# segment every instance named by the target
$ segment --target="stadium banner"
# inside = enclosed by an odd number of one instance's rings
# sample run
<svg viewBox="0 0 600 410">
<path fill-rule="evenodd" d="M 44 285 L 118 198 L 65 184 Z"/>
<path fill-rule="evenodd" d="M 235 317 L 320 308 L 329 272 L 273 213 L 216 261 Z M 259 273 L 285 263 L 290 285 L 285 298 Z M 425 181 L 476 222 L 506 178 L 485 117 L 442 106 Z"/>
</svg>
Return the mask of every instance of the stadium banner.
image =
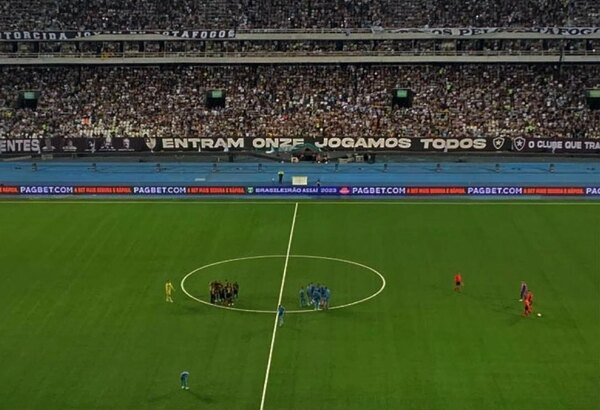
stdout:
<svg viewBox="0 0 600 410">
<path fill-rule="evenodd" d="M 141 196 L 194 196 L 217 195 L 246 195 L 248 188 L 241 186 L 132 186 L 128 185 L 118 186 L 98 186 L 56 185 L 0 185 L 0 194 L 9 195 L 38 196 L 57 195 L 57 196 L 72 195 L 118 195 Z"/>
<path fill-rule="evenodd" d="M 358 187 L 354 186 L 352 187 L 342 187 L 339 191 L 346 191 L 347 195 L 356 196 L 463 196 L 494 196 L 499 197 L 522 196 L 575 196 L 598 195 L 596 188 L 590 187 L 533 187 L 511 186 L 439 186 L 433 187 L 411 186 L 404 187 L 400 186 L 378 186 Z"/>
<path fill-rule="evenodd" d="M 189 39 L 206 40 L 221 40 L 232 39 L 236 37 L 236 29 L 212 30 L 190 29 L 188 30 L 152 30 L 130 31 L 0 31 L 0 41 L 65 41 L 91 37 L 101 35 L 159 35 L 172 38 L 185 40 Z"/>
<path fill-rule="evenodd" d="M 73 153 L 120 152 L 126 153 L 151 151 L 155 144 L 150 141 L 155 139 L 145 138 L 74 138 L 52 137 L 53 138 L 31 139 L 0 139 L 0 154 L 29 154 L 52 153 Z"/>
<path fill-rule="evenodd" d="M 551 139 L 531 138 L 517 137 L 512 139 L 511 150 L 513 152 L 546 153 L 600 153 L 600 140 L 568 139 Z"/>
<path fill-rule="evenodd" d="M 419 186 L 352 186 L 330 187 L 275 187 L 271 186 L 247 187 L 247 194 L 261 196 L 278 195 L 282 196 L 293 195 L 311 195 L 320 196 L 335 195 L 343 197 L 398 197 L 421 196 L 490 196 L 499 197 L 522 196 L 600 196 L 600 187 L 533 187 L 511 186 Z"/>
<path fill-rule="evenodd" d="M 372 197 L 398 197 L 473 196 L 507 197 L 526 196 L 563 196 L 600 197 L 600 186 L 592 187 L 496 186 L 340 186 L 313 187 L 273 186 L 143 186 L 122 185 L 118 186 L 47 185 L 0 185 L 0 195 L 11 196 L 130 196 L 153 197 L 159 196 L 184 197 L 215 195 L 263 197 L 275 196 Z"/>
<path fill-rule="evenodd" d="M 339 137 L 305 138 L 294 138 L 278 137 L 274 138 L 258 137 L 251 138 L 237 137 L 217 137 L 177 138 L 173 137 L 153 138 L 148 137 L 116 138 L 72 138 L 55 137 L 42 139 L 0 139 L 0 154 L 29 153 L 85 153 L 178 152 L 225 152 L 258 151 L 296 151 L 300 152 L 320 150 L 329 151 L 392 151 L 451 152 L 509 151 L 511 145 L 510 140 L 502 137 L 492 139 L 480 138 L 426 138 L 380 137 L 353 138 Z"/>
<path fill-rule="evenodd" d="M 238 138 L 157 138 L 156 149 L 164 151 L 224 151 L 247 150 L 276 150 L 287 151 L 302 150 L 314 148 L 327 151 L 436 151 L 445 152 L 453 151 L 460 152 L 495 151 L 508 150 L 510 146 L 510 141 L 503 137 L 491 139 L 481 138 L 418 138 L 396 137 L 362 137 L 358 138 L 344 137 L 296 138 L 277 137 L 273 138 L 258 137 L 248 138 L 242 137 Z"/>
<path fill-rule="evenodd" d="M 471 27 L 455 28 L 417 28 L 395 29 L 389 31 L 393 33 L 420 34 L 428 34 L 465 37 L 487 34 L 498 33 L 527 33 L 534 34 L 557 35 L 568 37 L 572 37 L 587 36 L 600 33 L 600 27 L 528 27 L 524 28 L 502 27 Z"/>
<path fill-rule="evenodd" d="M 284 196 L 289 195 L 342 195 L 341 188 L 333 186 L 329 187 L 313 186 L 260 186 L 256 187 L 247 187 L 246 190 L 249 195 L 265 196 L 276 195 L 280 195 Z M 344 195 L 346 192 L 344 189 Z"/>
<path fill-rule="evenodd" d="M 40 139 L 0 139 L 0 154 L 82 153 L 92 154 L 99 153 L 170 152 L 231 152 L 254 151 L 310 152 L 320 151 L 397 152 L 456 152 L 460 153 L 477 152 L 546 153 L 569 154 L 600 154 L 600 140 L 584 139 L 550 139 L 517 137 L 512 139 L 503 137 L 491 138 L 427 138 L 381 137 L 350 138 L 342 137 L 300 138 L 277 137 L 273 138 L 259 137 L 250 138 L 238 137 L 197 137 L 187 138 L 165 137 L 161 138 L 139 137 L 114 138 L 110 137 L 100 138 L 72 138 L 55 137 Z"/>
</svg>

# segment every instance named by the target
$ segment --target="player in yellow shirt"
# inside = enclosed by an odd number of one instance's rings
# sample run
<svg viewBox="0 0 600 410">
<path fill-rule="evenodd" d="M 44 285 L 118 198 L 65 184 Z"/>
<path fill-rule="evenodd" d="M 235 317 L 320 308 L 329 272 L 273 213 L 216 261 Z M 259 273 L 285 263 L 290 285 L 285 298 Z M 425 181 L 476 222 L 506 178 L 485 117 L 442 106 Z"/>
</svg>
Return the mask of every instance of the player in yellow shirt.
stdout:
<svg viewBox="0 0 600 410">
<path fill-rule="evenodd" d="M 173 302 L 171 295 L 173 291 L 174 293 L 174 288 L 169 279 L 167 281 L 165 285 L 166 302 L 174 303 Z"/>
</svg>

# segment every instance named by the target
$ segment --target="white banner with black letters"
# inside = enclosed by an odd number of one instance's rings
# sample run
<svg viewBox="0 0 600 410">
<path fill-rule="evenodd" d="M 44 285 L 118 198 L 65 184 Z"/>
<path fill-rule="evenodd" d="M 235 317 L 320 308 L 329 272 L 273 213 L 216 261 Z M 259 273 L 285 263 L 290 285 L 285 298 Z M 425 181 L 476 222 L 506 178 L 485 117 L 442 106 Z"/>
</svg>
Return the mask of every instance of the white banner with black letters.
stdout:
<svg viewBox="0 0 600 410">
<path fill-rule="evenodd" d="M 65 41 L 91 37 L 101 35 L 145 35 L 150 34 L 185 40 L 225 40 L 235 38 L 237 32 L 233 29 L 217 30 L 211 30 L 192 29 L 188 30 L 157 30 L 135 31 L 35 31 L 0 31 L 0 41 Z"/>
<path fill-rule="evenodd" d="M 486 34 L 501 33 L 522 33 L 529 34 L 558 35 L 568 37 L 574 37 L 587 36 L 600 33 L 600 27 L 538 27 L 518 28 L 504 27 L 500 28 L 496 27 L 471 27 L 455 28 L 417 28 L 395 29 L 389 31 L 395 33 L 434 34 L 438 35 L 466 37 Z"/>
</svg>

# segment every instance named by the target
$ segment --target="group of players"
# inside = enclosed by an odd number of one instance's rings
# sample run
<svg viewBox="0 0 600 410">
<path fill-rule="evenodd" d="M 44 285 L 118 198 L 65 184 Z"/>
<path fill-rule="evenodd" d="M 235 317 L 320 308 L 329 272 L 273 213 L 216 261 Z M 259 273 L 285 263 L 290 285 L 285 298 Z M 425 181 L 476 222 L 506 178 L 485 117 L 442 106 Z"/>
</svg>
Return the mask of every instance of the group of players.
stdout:
<svg viewBox="0 0 600 410">
<path fill-rule="evenodd" d="M 519 302 L 523 302 L 524 306 L 524 310 L 522 315 L 525 317 L 529 317 L 533 311 L 533 293 L 528 289 L 528 285 L 525 281 L 521 281 L 519 297 Z M 453 291 L 459 292 L 461 291 L 463 282 L 461 274 L 457 273 L 454 277 L 455 286 Z M 542 315 L 538 313 L 538 317 Z"/>
<path fill-rule="evenodd" d="M 312 306 L 314 310 L 328 310 L 331 296 L 331 292 L 329 288 L 323 285 L 317 283 L 316 285 L 311 282 L 306 288 L 301 287 L 299 293 L 299 298 L 300 306 L 303 308 Z M 210 302 L 214 304 L 218 303 L 233 307 L 234 301 L 238 298 L 239 292 L 239 286 L 237 282 L 230 283 L 227 279 L 225 282 L 215 281 L 210 282 L 209 286 L 210 294 Z M 526 282 L 522 281 L 520 287 L 520 297 L 519 301 L 524 303 L 524 309 L 523 316 L 528 317 L 533 311 L 533 293 L 529 290 Z M 189 375 L 189 371 L 184 371 L 180 374 L 181 388 L 189 391 L 188 381 Z M 462 275 L 458 272 L 454 277 L 455 286 L 453 291 L 461 292 L 463 283 Z M 279 304 L 277 311 L 277 319 L 279 327 L 283 326 L 283 320 L 285 312 L 285 308 Z M 171 293 L 175 290 L 170 281 L 166 282 L 165 287 L 167 302 L 172 302 Z"/>
<path fill-rule="evenodd" d="M 329 309 L 330 300 L 331 296 L 331 292 L 329 288 L 323 285 L 317 283 L 316 285 L 311 282 L 306 288 L 301 287 L 299 291 L 299 302 L 301 308 L 310 307 L 312 306 L 314 310 L 325 310 Z"/>
<path fill-rule="evenodd" d="M 239 284 L 235 281 L 231 283 L 226 279 L 224 283 L 220 281 L 213 281 L 209 283 L 210 303 L 215 304 L 221 304 L 227 306 L 234 306 L 234 301 L 238 299 L 239 293 Z"/>
<path fill-rule="evenodd" d="M 311 307 L 315 310 L 328 310 L 330 305 L 331 292 L 329 288 L 323 285 L 317 283 L 316 285 L 311 282 L 306 288 L 301 287 L 299 291 L 299 302 L 301 308 Z M 215 304 L 222 304 L 228 306 L 233 306 L 239 295 L 239 284 L 235 281 L 231 283 L 227 280 L 225 282 L 215 281 L 210 282 L 209 286 L 210 298 L 210 303 Z M 522 302 L 524 306 L 523 316 L 528 317 L 533 313 L 533 294 L 529 289 L 526 281 L 521 281 L 519 297 L 519 302 Z M 165 285 L 166 301 L 172 303 L 172 292 L 174 292 L 174 288 L 170 281 L 167 281 Z M 453 291 L 461 292 L 463 281 L 461 273 L 457 273 L 454 277 L 455 286 Z"/>
</svg>

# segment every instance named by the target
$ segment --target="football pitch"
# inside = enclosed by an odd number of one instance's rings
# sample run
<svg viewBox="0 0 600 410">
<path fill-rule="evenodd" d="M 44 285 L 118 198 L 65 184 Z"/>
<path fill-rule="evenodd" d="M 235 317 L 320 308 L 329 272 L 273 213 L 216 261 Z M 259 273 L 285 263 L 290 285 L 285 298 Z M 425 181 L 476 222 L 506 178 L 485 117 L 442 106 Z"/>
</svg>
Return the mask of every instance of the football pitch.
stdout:
<svg viewBox="0 0 600 410">
<path fill-rule="evenodd" d="M 0 314 L 0 409 L 80 410 L 101 409 L 394 410 L 598 409 L 600 404 L 600 205 L 596 202 L 262 202 L 118 202 L 0 201 L 0 255 L 3 284 L 3 308 Z M 310 282 L 326 284 L 332 291 L 331 310 L 316 312 L 299 308 L 298 290 Z M 238 281 L 241 293 L 232 310 L 208 305 L 208 283 L 214 280 Z M 534 309 L 543 315 L 523 318 L 518 296 L 520 280 L 525 280 L 535 295 Z M 275 326 L 275 310 L 280 299 L 287 310 L 282 328 Z M 165 303 L 164 284 L 170 279 L 175 287 L 174 303 Z M 461 294 L 453 291 L 453 274 L 460 271 L 465 282 Z M 190 371 L 190 390 L 180 390 L 179 373 Z"/>
</svg>

